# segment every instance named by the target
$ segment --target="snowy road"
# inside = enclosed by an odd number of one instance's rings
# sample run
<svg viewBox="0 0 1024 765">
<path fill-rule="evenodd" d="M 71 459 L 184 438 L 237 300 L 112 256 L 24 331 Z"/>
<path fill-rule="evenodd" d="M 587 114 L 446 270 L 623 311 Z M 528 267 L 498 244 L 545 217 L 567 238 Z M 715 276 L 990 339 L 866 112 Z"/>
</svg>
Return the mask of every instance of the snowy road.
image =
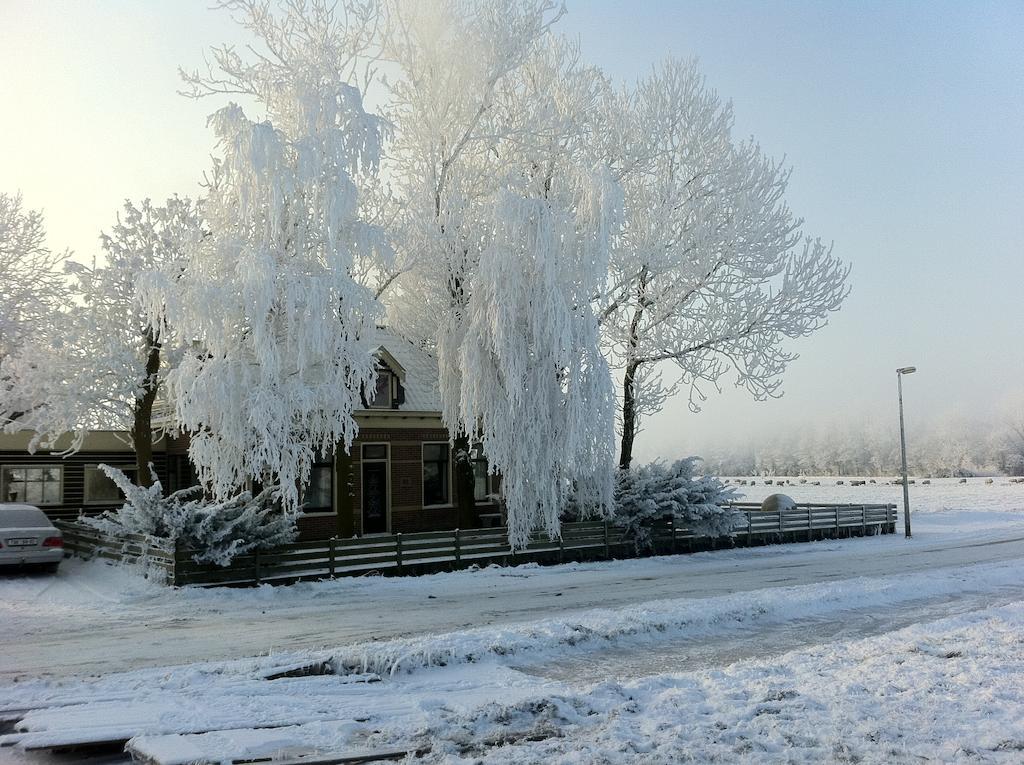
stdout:
<svg viewBox="0 0 1024 765">
<path fill-rule="evenodd" d="M 863 608 L 832 610 L 779 623 L 763 620 L 734 625 L 730 630 L 700 639 L 685 635 L 656 642 L 639 651 L 633 646 L 611 646 L 578 654 L 562 654 L 554 662 L 545 658 L 525 660 L 515 665 L 517 669 L 536 676 L 580 686 L 611 680 L 626 682 L 670 671 L 674 673 L 722 667 L 751 658 L 768 660 L 792 651 L 831 643 L 877 636 L 915 625 L 1024 601 L 1024 581 L 996 586 L 989 580 L 974 590 L 966 586 L 953 596 L 948 591 L 886 604 L 875 603 Z"/>
<path fill-rule="evenodd" d="M 133 750 L 166 765 L 313 752 L 419 751 L 427 762 L 675 763 L 686 759 L 757 763 L 834 761 L 902 763 L 970 759 L 1015 764 L 1024 748 L 1024 655 L 1020 651 L 1024 612 L 1024 514 L 1014 511 L 928 513 L 916 521 L 914 540 L 890 536 L 605 563 L 481 570 L 406 579 L 356 579 L 244 590 L 168 590 L 105 564 L 73 564 L 59 578 L 17 577 L 0 580 L 0 712 L 18 710 L 19 731 L 0 736 L 0 760 L 36 765 L 58 761 L 26 750 L 86 741 L 129 740 Z M 282 671 L 302 666 L 329 666 L 328 674 L 281 678 Z M 86 672 L 105 673 L 89 680 L 65 676 Z"/>
<path fill-rule="evenodd" d="M 517 624 L 599 608 L 613 608 L 657 600 L 708 598 L 765 589 L 842 581 L 857 577 L 885 577 L 978 564 L 1024 560 L 1024 518 L 1014 512 L 924 515 L 911 541 L 898 536 L 800 544 L 620 562 L 486 570 L 404 579 L 349 579 L 276 588 L 221 591 L 192 590 L 168 591 L 99 564 L 66 566 L 59 577 L 0 577 L 0 683 L 22 677 L 95 673 L 357 643 L 454 631 L 472 627 Z"/>
</svg>

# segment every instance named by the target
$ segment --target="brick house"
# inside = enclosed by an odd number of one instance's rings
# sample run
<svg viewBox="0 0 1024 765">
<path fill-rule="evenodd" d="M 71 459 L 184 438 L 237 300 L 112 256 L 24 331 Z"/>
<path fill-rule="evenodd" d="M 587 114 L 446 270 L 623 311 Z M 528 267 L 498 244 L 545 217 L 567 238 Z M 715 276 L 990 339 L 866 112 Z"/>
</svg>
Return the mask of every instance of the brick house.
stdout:
<svg viewBox="0 0 1024 765">
<path fill-rule="evenodd" d="M 441 419 L 435 358 L 398 335 L 384 332 L 378 352 L 378 374 L 374 390 L 365 395 L 365 408 L 355 413 L 360 430 L 349 454 L 329 455 L 314 465 L 310 483 L 303 491 L 304 512 L 299 521 L 301 536 L 310 539 L 371 534 L 454 529 L 458 524 L 455 474 L 449 435 Z M 66 444 L 58 443 L 53 451 L 27 452 L 31 433 L 0 434 L 0 501 L 20 501 L 38 505 L 53 518 L 73 518 L 81 512 L 92 514 L 120 506 L 120 492 L 97 466 L 107 463 L 133 473 L 134 456 L 125 433 L 95 430 L 87 435 L 81 450 L 72 455 L 60 456 Z M 196 483 L 187 454 L 187 440 L 164 437 L 154 444 L 153 466 L 168 493 Z M 499 479 L 488 475 L 486 460 L 474 450 L 475 503 L 483 524 L 496 523 L 500 512 L 491 498 Z"/>
</svg>

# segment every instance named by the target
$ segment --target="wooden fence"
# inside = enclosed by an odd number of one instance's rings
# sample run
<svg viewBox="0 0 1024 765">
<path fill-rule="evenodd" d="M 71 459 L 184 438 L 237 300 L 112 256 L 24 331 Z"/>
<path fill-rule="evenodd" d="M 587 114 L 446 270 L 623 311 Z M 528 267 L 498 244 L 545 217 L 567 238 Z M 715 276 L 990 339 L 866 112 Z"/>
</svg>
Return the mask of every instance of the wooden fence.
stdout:
<svg viewBox="0 0 1024 765">
<path fill-rule="evenodd" d="M 52 522 L 61 530 L 64 540 L 64 550 L 77 556 L 89 558 L 100 557 L 135 564 L 143 564 L 148 568 L 158 573 L 169 583 L 174 583 L 177 563 L 176 551 L 165 543 L 151 537 L 135 534 L 112 537 L 98 530 L 75 521 L 56 520 Z"/>
<path fill-rule="evenodd" d="M 541 536 L 534 537 L 524 550 L 511 550 L 505 528 L 462 530 L 342 538 L 294 543 L 276 549 L 237 556 L 228 567 L 195 563 L 192 550 L 171 551 L 153 544 L 146 538 L 138 536 L 113 540 L 78 522 L 58 521 L 68 550 L 85 557 L 93 555 L 132 561 L 144 559 L 165 574 L 167 582 L 177 585 L 244 585 L 369 574 L 414 574 L 496 563 L 507 564 L 637 556 L 635 546 L 614 523 L 595 521 L 562 524 L 562 538 L 553 541 Z M 720 540 L 697 536 L 688 529 L 666 523 L 652 529 L 653 555 L 705 549 L 722 543 L 742 545 L 894 532 L 897 514 L 894 505 L 837 505 L 799 504 L 795 509 L 778 512 L 762 512 L 759 505 L 732 504 L 737 517 L 733 534 Z"/>
</svg>

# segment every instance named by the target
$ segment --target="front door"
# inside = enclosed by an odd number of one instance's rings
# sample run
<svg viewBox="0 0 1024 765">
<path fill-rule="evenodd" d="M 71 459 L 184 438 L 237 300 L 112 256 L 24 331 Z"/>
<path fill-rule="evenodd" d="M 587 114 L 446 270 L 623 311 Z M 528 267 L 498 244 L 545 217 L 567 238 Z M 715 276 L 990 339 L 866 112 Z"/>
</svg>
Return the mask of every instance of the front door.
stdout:
<svg viewBox="0 0 1024 765">
<path fill-rule="evenodd" d="M 386 533 L 388 529 L 387 509 L 387 461 L 369 462 L 364 461 L 362 465 L 362 520 L 363 534 Z"/>
</svg>

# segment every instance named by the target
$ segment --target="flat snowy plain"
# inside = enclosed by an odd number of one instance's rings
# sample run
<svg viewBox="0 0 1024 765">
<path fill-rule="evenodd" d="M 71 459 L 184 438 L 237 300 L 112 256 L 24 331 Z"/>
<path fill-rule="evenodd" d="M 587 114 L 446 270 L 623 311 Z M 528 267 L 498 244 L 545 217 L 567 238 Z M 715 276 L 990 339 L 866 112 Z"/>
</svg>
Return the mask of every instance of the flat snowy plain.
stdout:
<svg viewBox="0 0 1024 765">
<path fill-rule="evenodd" d="M 318 750 L 417 751 L 426 762 L 1023 762 L 1024 754 L 1024 485 L 974 480 L 911 486 L 915 538 L 897 535 L 553 567 L 493 568 L 416 578 L 367 578 L 239 590 L 168 590 L 112 565 L 69 562 L 58 577 L 0 577 L 0 709 L 44 708 L 24 718 L 29 731 L 7 739 L 25 745 L 54 743 L 65 737 L 137 735 L 132 748 L 166 764 Z M 897 502 L 900 486 L 835 486 L 835 479 L 782 488 L 798 501 Z M 275 671 L 328 660 L 337 674 L 267 680 Z M 43 762 L 46 758 L 14 748 L 0 749 L 0 761 Z M 760 483 L 744 489 L 753 501 L 780 489 Z"/>
</svg>

